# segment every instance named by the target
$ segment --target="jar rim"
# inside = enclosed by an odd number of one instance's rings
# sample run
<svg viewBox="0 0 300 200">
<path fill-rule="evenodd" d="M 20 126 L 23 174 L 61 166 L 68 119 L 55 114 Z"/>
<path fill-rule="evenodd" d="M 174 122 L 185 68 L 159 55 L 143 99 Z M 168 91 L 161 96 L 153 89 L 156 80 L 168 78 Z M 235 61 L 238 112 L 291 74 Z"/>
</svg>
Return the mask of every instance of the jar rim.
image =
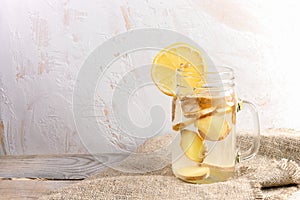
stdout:
<svg viewBox="0 0 300 200">
<path fill-rule="evenodd" d="M 200 74 L 200 76 L 207 75 L 212 75 L 219 74 L 217 75 L 225 74 L 229 74 L 227 73 L 234 74 L 234 72 L 233 68 L 226 66 L 213 66 L 209 67 L 208 65 L 208 68 L 209 70 L 214 69 L 217 71 L 210 71 L 203 73 Z M 184 72 L 183 76 L 190 76 L 195 77 L 194 73 L 190 72 L 187 72 L 183 71 L 183 68 L 178 68 L 177 71 L 180 72 Z"/>
<path fill-rule="evenodd" d="M 210 71 L 206 73 L 200 74 L 195 74 L 195 72 L 184 71 L 182 68 L 177 71 L 176 82 L 176 88 L 178 89 L 176 93 L 193 93 L 196 89 L 199 93 L 200 92 L 204 91 L 205 92 L 209 90 L 210 92 L 217 91 L 226 91 L 231 90 L 233 89 L 235 85 L 234 80 L 234 72 L 232 68 L 225 66 L 212 66 L 210 69 L 215 71 Z M 197 83 L 191 86 L 188 80 L 189 79 L 195 79 L 193 80 L 198 82 L 199 78 L 205 80 L 203 83 L 203 81 L 199 81 L 199 86 Z"/>
</svg>

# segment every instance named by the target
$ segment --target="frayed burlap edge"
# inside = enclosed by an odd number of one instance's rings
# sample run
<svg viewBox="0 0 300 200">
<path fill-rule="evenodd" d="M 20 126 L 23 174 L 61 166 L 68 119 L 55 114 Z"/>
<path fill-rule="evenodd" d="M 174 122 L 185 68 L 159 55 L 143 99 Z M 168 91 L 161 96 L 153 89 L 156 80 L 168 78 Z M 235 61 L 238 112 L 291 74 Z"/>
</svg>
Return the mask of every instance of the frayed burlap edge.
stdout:
<svg viewBox="0 0 300 200">
<path fill-rule="evenodd" d="M 259 200 L 264 199 L 264 197 L 263 193 L 261 189 L 261 185 L 257 182 L 252 180 L 251 182 L 250 180 L 250 184 L 253 189 L 253 192 L 255 200 Z"/>
</svg>

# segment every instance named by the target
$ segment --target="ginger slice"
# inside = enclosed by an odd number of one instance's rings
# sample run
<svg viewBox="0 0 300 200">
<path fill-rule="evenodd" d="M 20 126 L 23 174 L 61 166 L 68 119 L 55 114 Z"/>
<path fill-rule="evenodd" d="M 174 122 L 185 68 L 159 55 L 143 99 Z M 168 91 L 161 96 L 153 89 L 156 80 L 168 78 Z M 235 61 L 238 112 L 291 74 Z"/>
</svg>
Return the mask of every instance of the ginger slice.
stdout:
<svg viewBox="0 0 300 200">
<path fill-rule="evenodd" d="M 232 106 L 228 106 L 226 105 L 225 107 L 217 108 L 216 111 L 217 114 L 225 114 L 230 113 L 234 111 L 234 107 Z"/>
<path fill-rule="evenodd" d="M 205 158 L 206 148 L 203 142 L 203 140 L 199 135 L 197 132 L 192 131 L 185 129 L 181 131 L 181 140 L 180 145 L 187 158 L 188 158 L 193 161 L 199 162 L 199 163 L 203 162 L 204 158 Z"/>
<path fill-rule="evenodd" d="M 204 117 L 212 114 L 216 109 L 216 107 L 211 107 L 207 108 L 200 110 L 200 117 Z"/>
<path fill-rule="evenodd" d="M 231 130 L 231 126 L 230 125 L 224 117 L 216 115 L 211 115 L 213 116 L 209 116 L 196 120 L 194 125 L 198 128 L 198 131 L 202 138 L 203 138 L 206 140 L 215 141 L 222 140 L 229 134 Z"/>
<path fill-rule="evenodd" d="M 187 120 L 183 122 L 178 123 L 174 125 L 173 124 L 173 129 L 174 131 L 178 131 L 181 130 L 194 123 L 196 119 L 192 118 L 192 119 Z"/>
<path fill-rule="evenodd" d="M 180 168 L 177 172 L 177 176 L 182 179 L 185 180 L 200 180 L 205 178 L 209 176 L 210 169 L 208 167 L 192 166 L 188 166 L 190 167 L 186 167 Z"/>
</svg>

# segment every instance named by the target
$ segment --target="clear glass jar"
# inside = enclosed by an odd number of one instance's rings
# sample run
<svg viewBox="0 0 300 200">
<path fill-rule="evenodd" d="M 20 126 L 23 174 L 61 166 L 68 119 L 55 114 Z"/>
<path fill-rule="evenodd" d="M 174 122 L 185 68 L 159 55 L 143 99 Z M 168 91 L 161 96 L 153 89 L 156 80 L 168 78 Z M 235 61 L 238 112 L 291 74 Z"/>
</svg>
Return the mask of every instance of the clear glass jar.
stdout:
<svg viewBox="0 0 300 200">
<path fill-rule="evenodd" d="M 172 118 L 173 128 L 177 133 L 172 149 L 172 169 L 175 176 L 184 181 L 194 183 L 212 183 L 226 180 L 234 175 L 236 162 L 240 160 L 244 160 L 254 157 L 258 150 L 260 141 L 259 136 L 260 133 L 258 115 L 254 105 L 247 101 L 243 101 L 243 110 L 249 110 L 252 114 L 254 124 L 253 131 L 254 139 L 250 149 L 243 152 L 239 152 L 236 142 L 236 114 L 240 109 L 242 101 L 238 101 L 234 88 L 234 74 L 232 69 L 227 67 L 218 67 L 214 70 L 204 74 L 200 78 L 190 74 L 178 68 L 176 77 L 177 81 L 176 90 L 176 95 L 173 99 L 172 106 Z"/>
</svg>

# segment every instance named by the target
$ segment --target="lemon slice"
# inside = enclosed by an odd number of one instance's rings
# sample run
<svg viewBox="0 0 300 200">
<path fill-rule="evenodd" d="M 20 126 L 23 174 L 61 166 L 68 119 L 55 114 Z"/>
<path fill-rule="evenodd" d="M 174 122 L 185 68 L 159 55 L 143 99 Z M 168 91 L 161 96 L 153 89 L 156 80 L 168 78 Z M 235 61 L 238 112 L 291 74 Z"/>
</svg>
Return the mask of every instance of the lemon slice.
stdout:
<svg viewBox="0 0 300 200">
<path fill-rule="evenodd" d="M 185 43 L 175 43 L 165 48 L 158 53 L 155 57 L 152 64 L 151 72 L 151 76 L 153 81 L 159 89 L 161 91 L 167 95 L 171 96 L 175 96 L 176 80 L 176 70 L 181 69 L 184 74 L 188 74 L 189 78 L 184 78 L 187 85 L 191 88 L 198 88 L 202 86 L 205 81 L 203 75 L 207 70 L 207 66 L 205 61 L 204 54 L 197 48 Z"/>
</svg>

